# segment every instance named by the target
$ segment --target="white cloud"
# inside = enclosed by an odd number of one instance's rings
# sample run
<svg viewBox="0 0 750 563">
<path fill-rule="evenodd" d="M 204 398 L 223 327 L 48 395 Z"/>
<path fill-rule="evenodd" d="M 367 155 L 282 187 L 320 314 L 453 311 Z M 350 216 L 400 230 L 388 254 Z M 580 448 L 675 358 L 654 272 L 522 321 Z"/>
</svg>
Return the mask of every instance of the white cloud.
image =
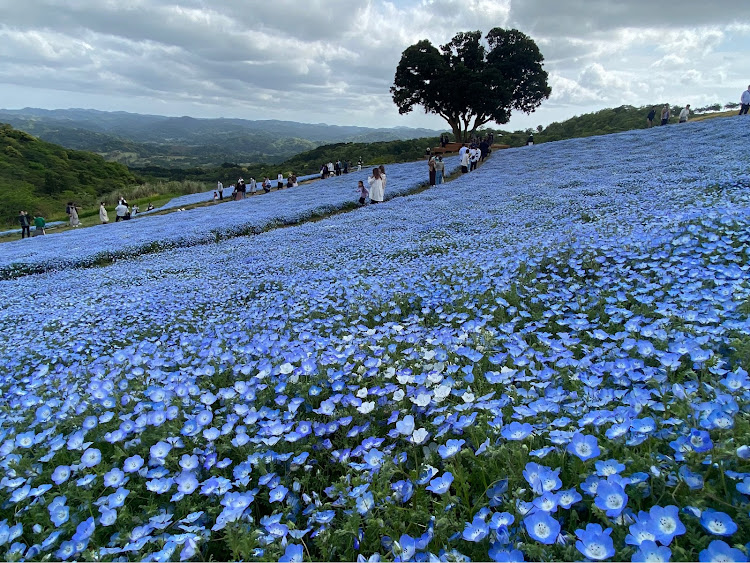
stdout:
<svg viewBox="0 0 750 563">
<path fill-rule="evenodd" d="M 543 52 L 553 94 L 533 116 L 515 115 L 508 126 L 525 127 L 608 106 L 666 101 L 700 103 L 733 101 L 748 81 L 739 62 L 750 47 L 750 1 L 718 0 L 709 7 L 697 0 L 684 0 L 677 9 L 667 0 L 598 1 L 572 0 L 353 0 L 275 0 L 271 2 L 223 0 L 34 0 L 30 2 L 0 0 L 0 80 L 5 106 L 80 107 L 183 115 L 294 119 L 303 121 L 378 126 L 412 125 L 444 129 L 443 121 L 418 110 L 400 117 L 388 92 L 402 51 L 420 39 L 428 39 L 436 46 L 448 42 L 456 32 L 515 26 L 535 38 Z"/>
</svg>

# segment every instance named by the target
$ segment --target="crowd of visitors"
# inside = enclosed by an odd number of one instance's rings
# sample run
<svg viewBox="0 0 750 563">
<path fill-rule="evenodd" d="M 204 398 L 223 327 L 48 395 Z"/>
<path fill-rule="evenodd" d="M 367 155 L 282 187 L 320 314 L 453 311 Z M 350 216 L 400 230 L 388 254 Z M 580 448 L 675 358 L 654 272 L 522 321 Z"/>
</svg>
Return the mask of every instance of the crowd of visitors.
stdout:
<svg viewBox="0 0 750 563">
<path fill-rule="evenodd" d="M 350 165 L 349 161 L 345 160 L 344 161 L 338 160 L 335 163 L 331 161 L 322 165 L 320 171 L 321 179 L 325 179 L 331 176 L 339 176 L 349 173 Z M 358 170 L 361 170 L 362 164 L 362 159 L 360 156 L 358 163 Z"/>
</svg>

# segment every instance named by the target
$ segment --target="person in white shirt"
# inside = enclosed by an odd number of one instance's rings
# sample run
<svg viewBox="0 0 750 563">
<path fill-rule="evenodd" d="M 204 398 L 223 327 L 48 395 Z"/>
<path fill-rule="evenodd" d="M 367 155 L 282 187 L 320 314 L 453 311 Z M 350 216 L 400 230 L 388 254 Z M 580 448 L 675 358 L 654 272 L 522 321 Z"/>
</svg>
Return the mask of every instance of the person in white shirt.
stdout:
<svg viewBox="0 0 750 563">
<path fill-rule="evenodd" d="M 116 215 L 116 222 L 123 220 L 125 220 L 128 213 L 128 209 L 127 204 L 126 206 L 122 199 L 115 209 Z"/>
<path fill-rule="evenodd" d="M 460 160 L 463 159 L 464 154 L 469 150 L 464 143 L 461 148 L 460 148 L 458 152 L 459 158 Z"/>
<path fill-rule="evenodd" d="M 224 187 L 221 181 L 218 181 L 217 184 L 217 189 L 218 195 L 220 200 L 223 200 L 223 191 Z"/>
<path fill-rule="evenodd" d="M 277 190 L 279 190 L 283 188 L 284 186 L 284 177 L 282 173 L 279 173 L 277 176 Z"/>
<path fill-rule="evenodd" d="M 131 213 L 131 217 L 133 217 L 139 212 L 139 208 L 137 204 L 134 204 L 132 207 Z"/>
<path fill-rule="evenodd" d="M 739 115 L 747 115 L 750 108 L 750 84 L 747 90 L 743 91 L 741 98 L 741 106 L 740 110 Z"/>
<path fill-rule="evenodd" d="M 249 187 L 249 192 L 251 195 L 255 193 L 257 184 L 255 179 L 252 177 L 250 178 Z"/>
<path fill-rule="evenodd" d="M 681 111 L 679 115 L 679 123 L 684 123 L 688 121 L 689 117 L 690 110 L 690 106 L 688 103 Z"/>
<path fill-rule="evenodd" d="M 384 188 L 380 170 L 379 168 L 373 168 L 373 176 L 368 178 L 370 198 L 372 203 L 381 203 L 384 199 Z"/>
<path fill-rule="evenodd" d="M 481 157 L 481 153 L 480 148 L 474 147 L 469 150 L 470 160 L 470 170 L 475 170 Z"/>
<path fill-rule="evenodd" d="M 468 173 L 469 171 L 470 156 L 468 150 L 468 148 L 463 154 L 460 161 L 461 165 L 461 169 L 462 173 Z M 464 148 L 466 147 L 461 147 Z"/>
</svg>

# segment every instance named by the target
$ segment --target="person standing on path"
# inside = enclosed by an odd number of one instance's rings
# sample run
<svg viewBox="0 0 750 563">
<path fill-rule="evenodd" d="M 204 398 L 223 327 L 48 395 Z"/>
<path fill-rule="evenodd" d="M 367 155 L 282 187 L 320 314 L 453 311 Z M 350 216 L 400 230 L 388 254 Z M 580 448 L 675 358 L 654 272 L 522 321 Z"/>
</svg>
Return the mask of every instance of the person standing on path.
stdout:
<svg viewBox="0 0 750 563">
<path fill-rule="evenodd" d="M 70 210 L 70 227 L 80 227 L 80 222 L 78 214 L 79 207 L 77 207 L 75 203 L 71 203 L 69 208 Z"/>
<path fill-rule="evenodd" d="M 37 213 L 34 219 L 35 229 L 35 234 L 37 235 L 41 234 L 42 235 L 46 235 L 46 229 L 45 231 L 46 222 L 44 218 L 42 217 L 40 213 Z"/>
<path fill-rule="evenodd" d="M 105 202 L 101 202 L 100 205 L 99 212 L 99 216 L 101 224 L 106 224 L 109 222 L 108 213 L 105 207 Z"/>
<path fill-rule="evenodd" d="M 436 185 L 440 185 L 440 184 L 444 183 L 444 178 L 445 164 L 442 159 L 442 156 L 439 155 L 436 160 L 435 164 L 436 178 Z"/>
<path fill-rule="evenodd" d="M 429 185 L 434 187 L 436 184 L 436 175 L 435 158 L 431 155 L 428 160 L 429 180 Z"/>
<path fill-rule="evenodd" d="M 223 200 L 223 193 L 224 187 L 221 181 L 218 181 L 217 184 L 217 190 L 219 198 L 219 200 Z"/>
<path fill-rule="evenodd" d="M 284 177 L 283 175 L 280 171 L 277 176 L 277 190 L 283 189 L 284 185 Z"/>
<path fill-rule="evenodd" d="M 647 127 L 650 128 L 653 126 L 653 121 L 655 117 L 656 112 L 656 108 L 651 108 L 647 116 Z"/>
<path fill-rule="evenodd" d="M 661 115 L 661 125 L 663 126 L 667 124 L 668 124 L 671 114 L 670 108 L 668 104 L 665 104 L 665 105 L 662 110 Z"/>
<path fill-rule="evenodd" d="M 18 220 L 20 224 L 22 232 L 22 239 L 26 237 L 31 237 L 30 232 L 30 221 L 28 215 L 26 211 L 19 211 Z"/>
<path fill-rule="evenodd" d="M 469 162 L 470 156 L 467 148 L 467 150 L 462 154 L 460 161 L 461 169 L 462 173 L 468 173 L 469 171 Z"/>
<path fill-rule="evenodd" d="M 738 115 L 747 115 L 750 108 L 750 84 L 746 90 L 742 92 L 740 103 L 741 101 L 741 107 Z"/>
<path fill-rule="evenodd" d="M 384 201 L 384 182 L 379 168 L 374 168 L 372 172 L 374 174 L 368 179 L 370 198 L 372 203 L 379 203 Z"/>
<path fill-rule="evenodd" d="M 690 106 L 688 103 L 681 111 L 679 115 L 679 123 L 685 123 L 689 120 Z"/>
</svg>

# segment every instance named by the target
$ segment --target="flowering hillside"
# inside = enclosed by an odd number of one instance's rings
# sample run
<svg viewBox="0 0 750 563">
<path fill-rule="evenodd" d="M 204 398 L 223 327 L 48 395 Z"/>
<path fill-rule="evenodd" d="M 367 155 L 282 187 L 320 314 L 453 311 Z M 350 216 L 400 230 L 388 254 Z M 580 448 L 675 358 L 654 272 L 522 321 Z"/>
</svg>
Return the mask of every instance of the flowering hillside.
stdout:
<svg viewBox="0 0 750 563">
<path fill-rule="evenodd" d="M 135 257 L 101 268 L 71 267 L 0 282 L 4 305 L 0 314 L 1 458 L 0 554 L 6 559 L 101 560 L 522 560 L 746 560 L 750 532 L 750 376 L 750 289 L 747 266 L 750 252 L 750 158 L 739 143 L 748 121 L 735 118 L 501 151 L 476 171 L 435 189 L 292 227 Z M 422 180 L 423 164 L 413 169 L 412 185 Z M 146 232 L 153 217 L 131 225 Z"/>
<path fill-rule="evenodd" d="M 64 237 L 45 237 L 27 241 L 22 240 L 0 246 L 0 279 L 36 272 L 47 271 L 105 263 L 117 259 L 173 248 L 213 243 L 221 239 L 262 232 L 275 226 L 293 224 L 353 207 L 358 197 L 356 188 L 358 179 L 366 182 L 369 171 L 364 170 L 289 189 L 274 190 L 262 197 L 252 197 L 236 202 L 228 202 L 207 208 L 192 209 L 184 212 L 149 217 L 146 211 L 134 220 L 95 226 L 69 233 Z M 427 180 L 426 162 L 411 162 L 391 165 L 387 169 L 387 198 L 405 195 L 415 191 Z M 174 198 L 162 210 L 206 201 L 208 192 Z M 457 156 L 446 160 L 446 171 L 458 165 Z"/>
</svg>

